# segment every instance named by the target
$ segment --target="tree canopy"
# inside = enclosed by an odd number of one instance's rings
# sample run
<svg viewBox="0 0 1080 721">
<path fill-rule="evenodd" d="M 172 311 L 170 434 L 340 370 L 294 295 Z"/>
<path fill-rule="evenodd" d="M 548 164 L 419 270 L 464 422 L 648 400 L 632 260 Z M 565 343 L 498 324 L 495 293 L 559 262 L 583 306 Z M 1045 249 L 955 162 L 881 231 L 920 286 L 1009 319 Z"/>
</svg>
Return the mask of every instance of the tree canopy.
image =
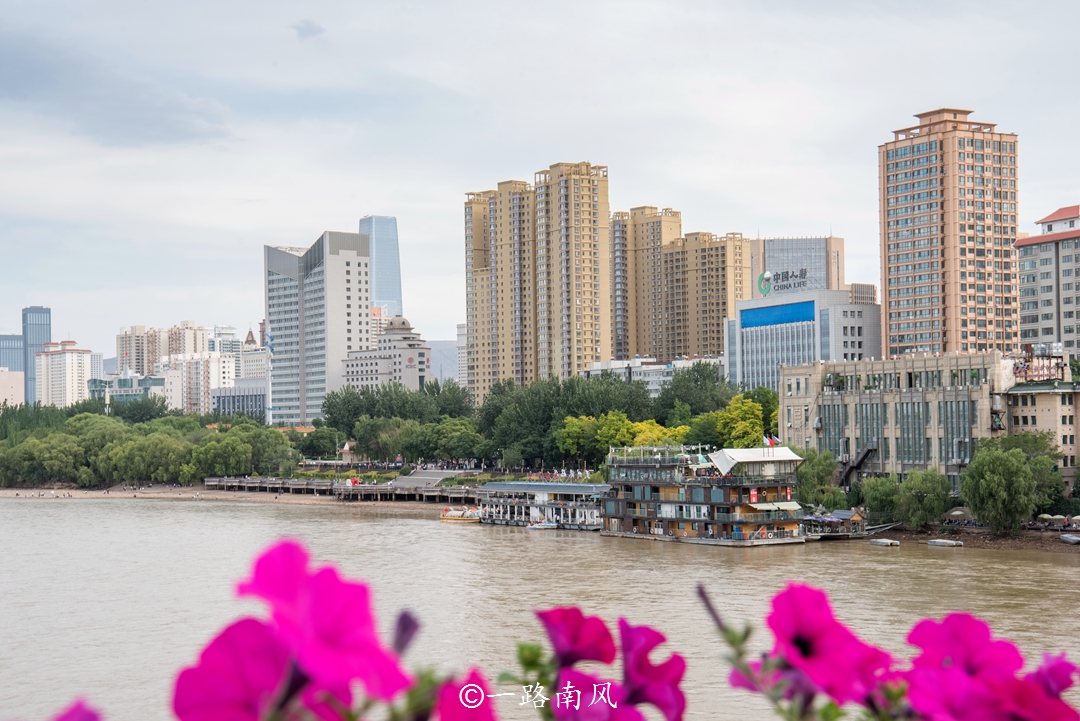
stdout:
<svg viewBox="0 0 1080 721">
<path fill-rule="evenodd" d="M 976 518 L 997 532 L 1018 531 L 1022 523 L 1031 517 L 1037 506 L 1039 494 L 1027 457 L 1021 448 L 1013 448 L 1007 451 L 1003 450 L 996 444 L 985 444 L 978 447 L 963 475 L 961 485 L 961 496 Z"/>
</svg>

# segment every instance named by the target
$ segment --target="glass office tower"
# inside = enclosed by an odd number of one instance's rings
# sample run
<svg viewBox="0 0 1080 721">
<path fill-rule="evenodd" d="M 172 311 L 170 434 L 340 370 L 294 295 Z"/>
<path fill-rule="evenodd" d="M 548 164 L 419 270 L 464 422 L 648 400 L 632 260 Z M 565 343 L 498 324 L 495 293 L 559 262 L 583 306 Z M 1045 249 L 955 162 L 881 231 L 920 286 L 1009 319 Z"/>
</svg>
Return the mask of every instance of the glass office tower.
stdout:
<svg viewBox="0 0 1080 721">
<path fill-rule="evenodd" d="M 51 308 L 33 306 L 22 309 L 22 320 L 24 351 L 24 378 L 25 402 L 31 405 L 36 402 L 36 372 L 35 353 L 43 351 L 45 344 L 51 342 Z"/>
<path fill-rule="evenodd" d="M 365 216 L 359 221 L 359 234 L 369 235 L 369 239 L 373 277 L 371 288 L 371 305 L 385 307 L 389 316 L 399 316 L 403 314 L 399 249 L 396 216 Z"/>
<path fill-rule="evenodd" d="M 6 368 L 10 371 L 15 372 L 23 372 L 25 361 L 23 335 L 0 335 L 0 368 Z"/>
</svg>

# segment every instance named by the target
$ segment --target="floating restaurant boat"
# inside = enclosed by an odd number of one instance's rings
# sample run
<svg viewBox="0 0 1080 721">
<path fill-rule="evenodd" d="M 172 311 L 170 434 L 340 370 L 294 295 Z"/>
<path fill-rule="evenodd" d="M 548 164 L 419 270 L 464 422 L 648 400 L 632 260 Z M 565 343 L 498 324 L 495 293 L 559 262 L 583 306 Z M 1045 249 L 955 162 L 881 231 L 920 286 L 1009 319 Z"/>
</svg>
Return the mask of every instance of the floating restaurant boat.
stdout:
<svg viewBox="0 0 1080 721">
<path fill-rule="evenodd" d="M 561 529 L 599 531 L 601 527 L 601 499 L 610 489 L 609 484 L 533 481 L 488 482 L 481 488 L 487 498 L 482 498 L 480 505 L 481 522 L 487 524 L 523 526 L 540 530 L 557 528 Z"/>
<path fill-rule="evenodd" d="M 1061 534 L 1060 539 L 1061 541 L 1070 545 L 1080 545 L 1080 536 L 1072 534 Z"/>
<path fill-rule="evenodd" d="M 931 539 L 927 541 L 927 546 L 944 547 L 961 547 L 964 545 L 962 541 L 951 540 L 947 539 Z"/>
<path fill-rule="evenodd" d="M 900 541 L 895 540 L 891 539 L 871 539 L 869 542 L 870 545 L 879 546 L 893 547 L 900 546 Z"/>
<path fill-rule="evenodd" d="M 476 508 L 467 509 L 464 507 L 457 509 L 451 507 L 444 508 L 440 516 L 440 520 L 457 523 L 479 523 L 481 519 L 479 510 Z"/>
</svg>

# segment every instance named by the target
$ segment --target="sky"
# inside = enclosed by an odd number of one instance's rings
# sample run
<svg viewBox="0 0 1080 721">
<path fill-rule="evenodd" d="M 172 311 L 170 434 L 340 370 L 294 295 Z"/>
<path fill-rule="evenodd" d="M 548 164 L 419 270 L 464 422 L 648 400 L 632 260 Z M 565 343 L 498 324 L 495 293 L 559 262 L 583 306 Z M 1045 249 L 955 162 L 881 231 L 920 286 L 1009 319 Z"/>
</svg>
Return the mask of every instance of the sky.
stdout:
<svg viewBox="0 0 1080 721">
<path fill-rule="evenodd" d="M 974 117 L 1020 135 L 1020 230 L 1061 206 L 1080 203 L 1079 68 L 1071 29 L 1080 25 L 1080 3 L 804 0 L 616 2 L 274 2 L 73 2 L 6 0 L 0 12 L 0 333 L 19 332 L 22 306 L 51 306 L 54 336 L 113 356 L 117 329 L 128 325 L 169 326 L 182 320 L 256 328 L 263 315 L 262 245 L 310 246 L 324 230 L 355 231 L 364 214 L 398 217 L 405 315 L 427 339 L 450 339 L 465 317 L 462 203 L 466 192 L 484 190 L 563 161 L 608 165 L 612 210 L 650 204 L 682 210 L 683 230 L 767 236 L 836 234 L 845 238 L 847 281 L 879 283 L 876 147 L 917 113 L 941 107 L 971 108 Z"/>
</svg>

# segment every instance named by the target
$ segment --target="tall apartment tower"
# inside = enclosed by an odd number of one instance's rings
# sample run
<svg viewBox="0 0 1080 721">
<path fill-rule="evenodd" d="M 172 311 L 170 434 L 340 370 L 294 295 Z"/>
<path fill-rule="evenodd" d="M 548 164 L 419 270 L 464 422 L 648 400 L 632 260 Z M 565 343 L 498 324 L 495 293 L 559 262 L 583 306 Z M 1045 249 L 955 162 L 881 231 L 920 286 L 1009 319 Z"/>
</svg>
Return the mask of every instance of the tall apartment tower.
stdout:
<svg viewBox="0 0 1080 721">
<path fill-rule="evenodd" d="M 117 374 L 126 368 L 141 376 L 153 373 L 155 364 L 163 357 L 169 355 L 169 330 L 149 328 L 142 326 L 122 327 L 116 337 Z"/>
<path fill-rule="evenodd" d="M 492 383 L 508 378 L 520 386 L 544 377 L 566 378 L 588 368 L 590 363 L 612 356 L 612 255 L 609 216 L 607 167 L 583 163 L 558 163 L 535 173 L 533 183 L 512 180 L 499 183 L 495 190 L 467 193 L 465 204 L 466 287 L 468 344 L 467 383 L 477 401 L 482 401 Z"/>
<path fill-rule="evenodd" d="M 370 349 L 373 340 L 370 330 L 370 249 L 368 235 L 327 231 L 309 248 L 264 246 L 266 323 L 267 346 L 271 351 L 269 418 L 271 423 L 306 423 L 322 414 L 322 403 L 326 393 L 340 389 L 344 384 L 342 361 L 349 351 Z"/>
<path fill-rule="evenodd" d="M 403 316 L 403 307 L 398 233 L 396 217 L 390 216 L 364 216 L 359 223 L 359 233 L 369 237 L 370 261 L 372 265 L 371 304 L 386 309 L 386 317 Z"/>
<path fill-rule="evenodd" d="M 22 309 L 23 348 L 24 352 L 24 392 L 28 403 L 33 403 L 37 396 L 36 377 L 37 373 L 36 354 L 45 350 L 45 345 L 51 342 L 51 309 L 46 307 L 33 306 Z"/>
<path fill-rule="evenodd" d="M 882 278 L 882 353 L 889 357 L 915 351 L 1012 351 L 1018 347 L 1018 307 L 1017 256 L 1012 244 L 1017 240 L 1018 146 L 1017 134 L 997 132 L 995 124 L 970 120 L 971 110 L 944 108 L 916 115 L 918 125 L 894 131 L 894 139 L 879 147 L 880 243 Z"/>
<path fill-rule="evenodd" d="M 659 210 L 653 206 L 642 206 L 612 214 L 614 347 L 616 359 L 623 360 L 645 355 L 667 363 L 679 357 L 707 357 L 720 355 L 723 350 L 723 319 L 734 310 L 735 301 L 749 298 L 751 293 L 750 240 L 737 233 L 722 235 L 705 232 L 682 233 L 680 212 L 670 209 Z"/>
</svg>

